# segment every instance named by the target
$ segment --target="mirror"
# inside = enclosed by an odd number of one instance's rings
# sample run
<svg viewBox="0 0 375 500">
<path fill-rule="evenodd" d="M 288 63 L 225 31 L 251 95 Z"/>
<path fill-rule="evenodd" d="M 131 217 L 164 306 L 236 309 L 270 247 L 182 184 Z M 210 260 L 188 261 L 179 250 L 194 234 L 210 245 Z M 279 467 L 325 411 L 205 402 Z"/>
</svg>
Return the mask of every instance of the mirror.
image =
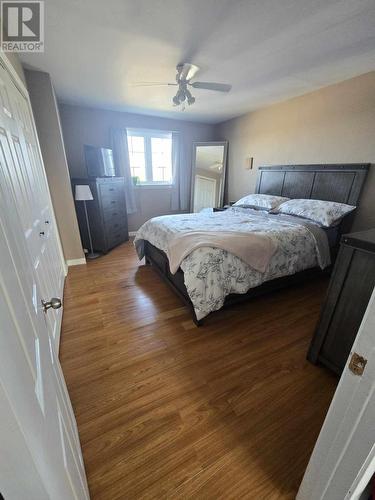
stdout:
<svg viewBox="0 0 375 500">
<path fill-rule="evenodd" d="M 196 213 L 206 208 L 222 207 L 223 203 L 227 153 L 227 141 L 221 142 L 207 142 L 195 143 L 193 151 L 192 180 L 192 198 L 191 203 L 192 211 Z"/>
</svg>

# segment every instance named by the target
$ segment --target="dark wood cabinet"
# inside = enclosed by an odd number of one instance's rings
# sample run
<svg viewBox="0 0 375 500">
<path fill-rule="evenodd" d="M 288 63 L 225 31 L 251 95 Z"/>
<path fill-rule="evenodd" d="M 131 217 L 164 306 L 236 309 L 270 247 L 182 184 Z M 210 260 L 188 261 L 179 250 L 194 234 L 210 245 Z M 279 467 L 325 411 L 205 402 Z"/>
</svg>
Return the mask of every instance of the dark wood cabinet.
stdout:
<svg viewBox="0 0 375 500">
<path fill-rule="evenodd" d="M 371 230 L 344 235 L 341 240 L 340 248 L 333 272 L 325 301 L 322 308 L 320 318 L 308 352 L 308 359 L 314 363 L 320 362 L 339 375 L 344 368 L 375 284 L 375 229 Z"/>
<path fill-rule="evenodd" d="M 83 184 L 89 185 L 94 199 L 86 202 L 94 250 L 99 252 L 106 253 L 112 248 L 120 244 L 129 239 L 126 205 L 124 186 L 124 181 L 122 177 L 113 177 L 111 178 L 96 178 L 92 179 L 84 178 L 76 178 L 72 179 L 73 193 L 74 195 L 76 185 Z M 85 248 L 89 249 L 89 241 L 83 203 L 81 200 L 75 202 L 82 242 Z"/>
</svg>

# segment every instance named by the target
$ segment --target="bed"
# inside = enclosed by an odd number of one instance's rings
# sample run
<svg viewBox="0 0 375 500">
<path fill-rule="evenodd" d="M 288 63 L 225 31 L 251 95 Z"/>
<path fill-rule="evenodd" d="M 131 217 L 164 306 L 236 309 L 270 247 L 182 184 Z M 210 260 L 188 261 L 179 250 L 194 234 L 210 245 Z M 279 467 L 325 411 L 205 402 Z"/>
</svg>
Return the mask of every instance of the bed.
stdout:
<svg viewBox="0 0 375 500">
<path fill-rule="evenodd" d="M 318 228 L 299 218 L 266 213 L 252 208 L 233 207 L 225 211 L 202 214 L 185 214 L 157 217 L 145 223 L 136 234 L 135 243 L 139 258 L 145 257 L 146 264 L 151 265 L 191 310 L 194 322 L 199 326 L 206 316 L 222 308 L 277 289 L 297 283 L 328 271 L 327 250 L 331 263 L 335 259 L 341 235 L 350 229 L 354 213 L 345 216 L 339 225 L 326 229 Z M 316 199 L 358 206 L 361 192 L 369 168 L 368 164 L 287 165 L 259 167 L 255 193 L 288 197 L 292 199 Z M 259 228 L 278 243 L 278 250 L 272 258 L 266 272 L 261 273 L 250 267 L 235 255 L 218 248 L 197 249 L 185 258 L 177 272 L 172 273 L 167 255 L 167 246 L 170 236 L 188 228 L 195 230 L 221 231 L 223 227 L 247 233 Z"/>
</svg>

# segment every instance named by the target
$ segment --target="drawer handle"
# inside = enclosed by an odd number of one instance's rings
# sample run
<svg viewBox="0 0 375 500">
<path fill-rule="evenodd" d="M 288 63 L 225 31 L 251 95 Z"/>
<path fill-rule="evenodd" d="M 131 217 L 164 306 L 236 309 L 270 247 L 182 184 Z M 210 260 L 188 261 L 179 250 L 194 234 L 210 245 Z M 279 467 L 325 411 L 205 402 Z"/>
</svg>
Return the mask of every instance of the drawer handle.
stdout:
<svg viewBox="0 0 375 500">
<path fill-rule="evenodd" d="M 119 214 L 117 212 L 113 212 L 112 215 L 115 216 Z"/>
<path fill-rule="evenodd" d="M 118 224 L 114 224 L 114 227 L 118 227 L 120 225 Z"/>
<path fill-rule="evenodd" d="M 112 200 L 111 203 L 112 204 L 116 204 L 116 200 Z"/>
<path fill-rule="evenodd" d="M 114 191 L 114 188 L 109 188 L 109 191 Z"/>
</svg>

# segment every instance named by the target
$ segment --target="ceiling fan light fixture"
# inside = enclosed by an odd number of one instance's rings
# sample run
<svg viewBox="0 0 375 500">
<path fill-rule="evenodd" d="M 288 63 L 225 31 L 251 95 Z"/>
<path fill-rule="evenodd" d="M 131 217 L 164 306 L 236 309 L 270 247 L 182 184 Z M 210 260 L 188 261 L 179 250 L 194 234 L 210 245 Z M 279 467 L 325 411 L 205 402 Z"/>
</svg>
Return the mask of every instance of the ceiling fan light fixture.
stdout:
<svg viewBox="0 0 375 500">
<path fill-rule="evenodd" d="M 186 97 L 185 94 L 184 90 L 180 87 L 178 91 L 177 92 L 176 97 L 179 101 L 180 103 L 184 101 Z"/>
<path fill-rule="evenodd" d="M 199 70 L 199 67 L 191 63 L 181 63 L 176 66 L 177 74 L 175 78 L 176 83 L 145 83 L 147 82 L 135 84 L 138 86 L 157 86 L 161 85 L 170 86 L 179 86 L 176 95 L 172 98 L 173 106 L 179 106 L 180 104 L 183 111 L 185 108 L 185 104 L 189 105 L 193 105 L 196 101 L 195 97 L 190 93 L 188 86 L 193 88 L 227 93 L 231 90 L 231 85 L 227 84 L 212 82 L 203 82 L 197 81 L 191 82 L 191 81 Z"/>
<path fill-rule="evenodd" d="M 185 92 L 187 99 L 188 105 L 191 105 L 195 103 L 195 97 L 192 96 L 191 92 L 187 89 L 186 88 Z"/>
</svg>

